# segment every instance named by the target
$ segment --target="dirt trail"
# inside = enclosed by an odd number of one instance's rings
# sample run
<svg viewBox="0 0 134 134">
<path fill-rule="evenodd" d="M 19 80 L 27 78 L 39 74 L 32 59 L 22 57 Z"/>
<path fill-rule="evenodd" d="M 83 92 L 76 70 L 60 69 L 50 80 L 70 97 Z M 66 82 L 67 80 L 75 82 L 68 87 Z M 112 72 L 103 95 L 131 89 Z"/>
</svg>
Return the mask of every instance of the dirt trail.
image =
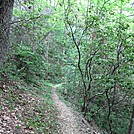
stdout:
<svg viewBox="0 0 134 134">
<path fill-rule="evenodd" d="M 88 124 L 86 123 L 88 122 L 84 122 L 84 119 L 80 117 L 79 113 L 75 112 L 63 102 L 60 100 L 56 92 L 56 87 L 60 86 L 59 85 L 55 85 L 54 87 L 53 85 L 52 91 L 52 95 L 53 93 L 52 97 L 54 101 L 56 107 L 59 113 L 58 118 L 59 123 L 61 127 L 60 131 L 59 129 L 59 134 L 101 134 L 98 130 L 92 127 Z"/>
</svg>

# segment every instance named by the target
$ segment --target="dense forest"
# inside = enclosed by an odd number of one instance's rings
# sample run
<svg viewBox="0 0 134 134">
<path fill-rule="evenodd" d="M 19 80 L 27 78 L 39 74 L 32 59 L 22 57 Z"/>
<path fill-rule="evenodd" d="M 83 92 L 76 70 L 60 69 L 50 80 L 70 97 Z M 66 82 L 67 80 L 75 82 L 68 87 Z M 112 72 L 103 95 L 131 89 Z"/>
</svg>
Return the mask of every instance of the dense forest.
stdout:
<svg viewBox="0 0 134 134">
<path fill-rule="evenodd" d="M 57 130 L 56 117 L 58 113 L 55 108 L 52 99 L 51 88 L 53 84 L 61 84 L 57 89 L 57 94 L 67 103 L 82 115 L 89 124 L 94 124 L 105 134 L 134 134 L 134 1 L 130 0 L 1 0 L 0 3 L 0 130 L 0 134 L 22 134 L 33 134 L 58 134 Z M 8 118 L 19 124 L 15 124 L 7 123 Z"/>
</svg>

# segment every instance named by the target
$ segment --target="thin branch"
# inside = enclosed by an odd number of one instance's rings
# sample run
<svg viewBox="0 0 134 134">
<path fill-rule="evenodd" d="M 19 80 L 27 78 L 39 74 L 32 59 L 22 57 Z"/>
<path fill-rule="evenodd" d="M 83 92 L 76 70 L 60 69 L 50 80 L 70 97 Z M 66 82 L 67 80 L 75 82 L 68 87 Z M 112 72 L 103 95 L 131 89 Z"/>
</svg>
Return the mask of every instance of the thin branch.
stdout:
<svg viewBox="0 0 134 134">
<path fill-rule="evenodd" d="M 110 99 L 108 93 L 108 91 L 106 91 L 106 95 L 108 106 L 108 113 L 107 118 L 108 116 L 108 122 L 110 133 L 108 134 L 112 134 L 112 130 L 111 121 L 110 117 L 111 111 Z"/>
<path fill-rule="evenodd" d="M 134 123 L 134 105 L 133 103 L 133 108 L 132 115 L 129 128 L 128 133 L 129 134 L 133 134 L 132 130 Z"/>
<path fill-rule="evenodd" d="M 24 19 L 16 21 L 12 21 L 11 23 L 8 24 L 12 25 L 17 23 L 28 22 L 32 20 L 38 19 L 42 16 L 38 16 L 36 17 L 32 18 L 34 17 L 24 20 Z"/>
<path fill-rule="evenodd" d="M 51 30 L 47 32 L 39 42 L 39 44 L 51 33 L 52 29 Z"/>
<path fill-rule="evenodd" d="M 102 93 L 100 93 L 96 94 L 90 98 L 90 102 L 93 98 L 94 99 L 99 96 L 103 95 L 107 92 L 105 91 Z"/>
<path fill-rule="evenodd" d="M 92 61 L 96 54 L 99 50 L 99 47 L 92 55 L 92 57 L 88 58 L 87 63 L 86 61 L 85 72 L 85 78 L 87 74 L 88 80 L 89 78 L 88 71 L 88 67 L 91 66 Z"/>
<path fill-rule="evenodd" d="M 98 114 L 101 110 L 102 109 L 104 108 L 107 107 L 107 105 L 103 105 L 103 106 L 98 108 L 93 114 L 92 116 L 95 117 L 97 113 Z"/>
</svg>

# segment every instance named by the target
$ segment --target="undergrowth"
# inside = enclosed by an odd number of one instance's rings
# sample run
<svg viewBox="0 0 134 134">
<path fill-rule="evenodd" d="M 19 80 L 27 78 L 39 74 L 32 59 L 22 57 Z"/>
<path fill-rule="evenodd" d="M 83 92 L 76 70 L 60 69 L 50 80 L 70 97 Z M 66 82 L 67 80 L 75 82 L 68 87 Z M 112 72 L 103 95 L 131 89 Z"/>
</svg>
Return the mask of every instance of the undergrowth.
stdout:
<svg viewBox="0 0 134 134">
<path fill-rule="evenodd" d="M 27 83 L 17 82 L 10 82 L 10 85 L 6 85 L 6 82 L 5 84 L 5 88 L 0 88 L 1 101 L 0 105 L 0 109 L 1 117 L 0 115 L 1 121 L 5 117 L 11 121 L 13 125 L 12 128 L 14 130 L 10 130 L 10 126 L 8 124 L 8 120 L 3 120 L 5 121 L 5 125 L 4 127 L 1 123 L 0 126 L 3 126 L 3 132 L 2 130 L 0 131 L 6 134 L 7 134 L 9 129 L 9 132 L 18 133 L 36 133 L 51 134 L 56 133 L 57 129 L 56 118 L 57 113 L 53 104 L 53 102 L 51 96 L 51 89 L 50 84 L 45 84 L 41 82 L 37 83 L 41 85 L 39 87 L 37 86 L 32 86 L 25 84 Z M 12 113 L 14 116 L 17 120 L 17 121 L 12 117 Z M 8 113 L 7 115 L 7 111 L 8 109 Z M 3 117 L 1 116 L 4 115 Z"/>
<path fill-rule="evenodd" d="M 124 99 L 124 101 L 120 102 L 120 105 L 113 107 L 113 111 L 112 111 L 110 116 L 112 121 L 112 124 L 113 128 L 112 129 L 114 134 L 126 134 L 127 132 L 130 119 L 131 107 L 131 103 L 128 101 Z M 103 105 L 100 104 L 102 103 L 99 103 L 102 98 L 97 98 L 99 102 L 95 101 L 97 102 L 92 103 L 92 109 L 84 116 L 87 121 L 91 124 L 96 124 L 104 133 L 108 133 L 107 130 L 108 126 L 107 123 L 107 110 L 103 109 Z M 71 103 L 72 106 L 75 107 L 76 110 L 80 112 L 81 107 L 80 107 L 82 102 L 80 96 L 79 98 L 75 97 L 79 95 L 78 93 L 76 94 L 71 92 L 71 93 L 64 87 L 67 87 L 63 85 L 56 90 L 58 90 L 58 94 L 61 96 L 62 100 L 65 100 L 66 104 L 69 103 Z M 101 108 L 99 111 L 98 109 L 101 107 Z M 93 114 L 96 113 L 96 115 Z M 117 127 L 118 125 L 118 129 Z"/>
<path fill-rule="evenodd" d="M 41 56 L 36 52 L 31 52 L 33 51 L 29 47 L 25 46 L 21 47 L 18 46 L 14 52 L 8 57 L 7 56 L 7 60 L 5 63 L 1 68 L 0 66 L 0 120 L 3 122 L 0 122 L 0 133 L 5 134 L 12 134 L 10 133 L 18 134 L 22 134 L 20 133 L 26 134 L 30 133 L 31 134 L 52 134 L 57 133 L 57 121 L 56 123 L 57 112 L 51 97 L 51 90 L 52 84 L 45 80 L 45 65 L 43 60 Z"/>
</svg>

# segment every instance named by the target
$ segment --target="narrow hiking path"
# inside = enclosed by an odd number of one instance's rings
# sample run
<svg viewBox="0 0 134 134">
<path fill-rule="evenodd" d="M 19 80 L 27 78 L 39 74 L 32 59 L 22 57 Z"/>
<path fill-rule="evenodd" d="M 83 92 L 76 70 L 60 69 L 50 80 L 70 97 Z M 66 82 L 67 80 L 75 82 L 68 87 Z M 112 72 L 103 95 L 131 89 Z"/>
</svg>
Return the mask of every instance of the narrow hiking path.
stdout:
<svg viewBox="0 0 134 134">
<path fill-rule="evenodd" d="M 58 85 L 56 85 L 52 87 L 52 97 L 56 107 L 59 113 L 58 118 L 58 123 L 60 124 L 61 128 L 59 131 L 59 134 L 102 134 L 97 129 L 91 126 L 86 122 L 84 122 L 84 120 L 80 115 L 78 112 L 74 112 L 72 108 L 71 110 L 71 107 L 68 107 L 65 103 L 60 100 L 56 92 L 56 87 L 60 86 Z"/>
</svg>

